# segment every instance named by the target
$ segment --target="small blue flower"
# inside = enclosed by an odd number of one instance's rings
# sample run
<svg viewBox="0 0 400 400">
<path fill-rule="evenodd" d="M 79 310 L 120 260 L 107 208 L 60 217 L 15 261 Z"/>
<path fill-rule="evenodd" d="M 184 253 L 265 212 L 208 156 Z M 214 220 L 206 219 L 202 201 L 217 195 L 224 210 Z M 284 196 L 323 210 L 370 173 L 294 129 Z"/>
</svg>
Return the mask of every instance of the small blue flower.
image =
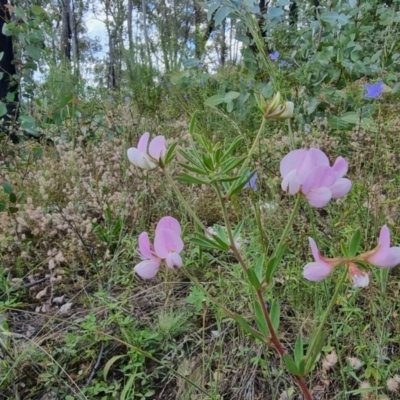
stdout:
<svg viewBox="0 0 400 400">
<path fill-rule="evenodd" d="M 114 103 L 115 101 L 114 97 L 112 95 L 109 100 L 111 103 Z"/>
<path fill-rule="evenodd" d="M 200 62 L 197 67 L 199 68 L 197 69 L 203 69 L 204 65 L 204 64 Z"/>
<path fill-rule="evenodd" d="M 186 93 L 184 93 L 183 96 L 185 100 L 188 100 L 188 94 Z"/>
<path fill-rule="evenodd" d="M 314 58 L 311 56 L 308 58 L 308 61 L 313 61 Z"/>
<path fill-rule="evenodd" d="M 241 75 L 239 79 L 241 80 L 239 81 L 243 81 L 244 79 L 245 78 Z"/>
<path fill-rule="evenodd" d="M 366 91 L 365 98 L 379 98 L 379 97 L 383 91 L 384 86 L 382 81 L 380 81 L 375 84 L 376 85 L 370 84 L 366 84 L 365 87 Z"/>
<path fill-rule="evenodd" d="M 283 60 L 279 62 L 279 66 L 281 67 L 288 66 L 288 67 L 292 66 L 292 63 L 290 63 L 284 60 Z"/>
<path fill-rule="evenodd" d="M 249 188 L 255 191 L 257 191 L 257 187 L 256 180 L 258 179 L 258 175 L 256 171 L 251 177 L 244 187 L 245 188 Z"/>
<path fill-rule="evenodd" d="M 254 83 L 250 82 L 246 85 L 250 88 L 254 87 L 253 86 L 253 84 Z"/>
<path fill-rule="evenodd" d="M 171 83 L 168 83 L 167 85 L 167 89 L 170 89 L 172 87 Z"/>
<path fill-rule="evenodd" d="M 124 99 L 125 103 L 129 103 L 130 101 L 130 97 L 128 96 L 127 95 Z"/>
<path fill-rule="evenodd" d="M 199 82 L 199 87 L 202 88 L 205 86 L 204 82 L 202 81 Z"/>
<path fill-rule="evenodd" d="M 275 51 L 275 52 L 269 54 L 271 60 L 274 61 L 278 59 L 279 57 L 279 53 L 280 55 L 279 51 Z"/>
<path fill-rule="evenodd" d="M 304 132 L 308 134 L 312 131 L 311 130 L 309 126 L 305 125 L 304 128 Z"/>
<path fill-rule="evenodd" d="M 157 78 L 159 83 L 162 83 L 164 79 L 164 78 L 160 76 L 160 77 Z"/>
</svg>

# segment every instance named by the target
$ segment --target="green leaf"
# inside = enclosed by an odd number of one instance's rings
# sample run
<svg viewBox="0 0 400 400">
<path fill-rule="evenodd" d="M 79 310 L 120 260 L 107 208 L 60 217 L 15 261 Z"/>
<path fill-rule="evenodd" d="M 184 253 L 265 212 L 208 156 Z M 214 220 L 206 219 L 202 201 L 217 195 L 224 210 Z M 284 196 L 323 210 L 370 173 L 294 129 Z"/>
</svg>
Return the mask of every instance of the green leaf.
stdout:
<svg viewBox="0 0 400 400">
<path fill-rule="evenodd" d="M 274 299 L 271 303 L 270 316 L 272 325 L 276 333 L 279 329 L 280 319 L 280 308 L 279 303 L 278 301 Z"/>
<path fill-rule="evenodd" d="M 105 382 L 107 380 L 107 376 L 110 369 L 113 364 L 120 359 L 126 357 L 126 354 L 122 354 L 124 355 L 118 355 L 114 356 L 109 360 L 107 362 L 103 370 L 103 376 Z"/>
<path fill-rule="evenodd" d="M 348 251 L 348 249 L 347 249 L 345 244 L 342 242 L 340 243 L 341 249 L 341 250 L 343 257 L 348 258 L 350 258 Z"/>
<path fill-rule="evenodd" d="M 11 185 L 7 182 L 3 182 L 2 186 L 5 193 L 8 194 L 9 194 L 13 193 L 13 189 Z"/>
<path fill-rule="evenodd" d="M 6 207 L 6 202 L 4 200 L 0 200 L 0 212 L 1 212 L 5 211 Z"/>
<path fill-rule="evenodd" d="M 46 12 L 43 8 L 38 5 L 33 5 L 31 8 L 32 13 L 36 15 L 39 15 L 46 14 Z"/>
<path fill-rule="evenodd" d="M 260 289 L 262 286 L 257 276 L 257 275 L 256 271 L 251 268 L 250 268 L 246 270 L 246 272 L 248 277 L 251 285 L 256 289 Z"/>
<path fill-rule="evenodd" d="M 198 157 L 197 153 L 193 150 L 188 151 L 180 150 L 179 151 L 179 152 L 187 161 L 201 169 L 204 167 L 201 160 Z"/>
<path fill-rule="evenodd" d="M 67 96 L 61 99 L 59 103 L 59 108 L 63 108 L 64 107 L 72 100 L 73 96 L 72 95 L 68 95 L 70 96 Z"/>
<path fill-rule="evenodd" d="M 14 204 L 17 202 L 17 195 L 16 197 L 15 193 L 10 193 L 9 196 L 9 201 Z"/>
<path fill-rule="evenodd" d="M 224 102 L 225 100 L 225 95 L 215 95 L 205 100 L 205 105 L 211 106 L 215 106 L 220 104 Z"/>
<path fill-rule="evenodd" d="M 235 240 L 240 234 L 243 227 L 243 221 L 240 221 L 236 226 L 233 232 L 233 236 Z"/>
<path fill-rule="evenodd" d="M 332 23 L 338 20 L 339 14 L 336 12 L 325 12 L 321 14 L 321 20 L 328 23 Z"/>
<path fill-rule="evenodd" d="M 284 10 L 282 8 L 272 7 L 268 7 L 268 16 L 272 18 L 276 18 L 279 17 L 284 14 Z"/>
<path fill-rule="evenodd" d="M 235 315 L 234 319 L 242 328 L 242 329 L 256 338 L 262 341 L 266 340 L 265 339 L 262 335 L 259 335 L 255 332 L 254 331 L 243 317 L 239 315 Z"/>
<path fill-rule="evenodd" d="M 360 229 L 357 229 L 353 235 L 352 239 L 351 239 L 349 247 L 349 251 L 348 256 L 351 258 L 355 257 L 359 248 L 359 247 L 361 240 L 361 234 Z"/>
<path fill-rule="evenodd" d="M 230 14 L 231 10 L 231 8 L 229 7 L 220 7 L 217 11 L 214 16 L 215 26 L 219 26 L 226 17 Z"/>
<path fill-rule="evenodd" d="M 297 376 L 299 375 L 299 371 L 297 366 L 292 357 L 288 354 L 284 354 L 283 357 L 284 362 L 286 367 L 290 373 Z"/>
<path fill-rule="evenodd" d="M 192 135 L 194 132 L 196 124 L 197 115 L 197 111 L 195 112 L 194 112 L 190 121 L 189 129 L 189 133 Z"/>
<path fill-rule="evenodd" d="M 7 108 L 5 103 L 1 101 L 0 102 L 0 117 L 5 116 L 3 115 L 7 114 Z"/>
<path fill-rule="evenodd" d="M 305 358 L 301 359 L 297 364 L 298 369 L 299 373 L 299 376 L 304 376 L 306 374 L 305 365 L 306 367 L 306 362 Z"/>
<path fill-rule="evenodd" d="M 230 113 L 233 111 L 234 105 L 232 101 L 231 101 L 227 103 L 227 112 Z"/>
<path fill-rule="evenodd" d="M 313 352 L 313 354 L 307 354 L 307 358 L 305 370 L 307 372 L 311 371 L 314 367 L 318 357 L 324 344 L 325 338 L 325 332 L 322 332 L 318 337 L 314 336 L 316 335 L 316 331 L 315 331 L 311 338 L 310 343 L 312 343 L 315 339 L 316 341 L 315 346 Z"/>
<path fill-rule="evenodd" d="M 304 355 L 303 341 L 301 336 L 300 334 L 297 338 L 295 345 L 294 354 L 294 359 L 297 365 L 299 365 L 300 361 L 303 359 Z"/>
<path fill-rule="evenodd" d="M 328 124 L 330 128 L 337 130 L 346 130 L 350 129 L 352 125 L 344 121 L 340 118 L 336 116 L 331 116 L 329 117 L 328 118 Z"/>
<path fill-rule="evenodd" d="M 231 91 L 227 93 L 224 98 L 224 102 L 227 103 L 232 102 L 232 101 L 240 96 L 240 92 Z"/>
<path fill-rule="evenodd" d="M 177 178 L 178 181 L 186 183 L 195 184 L 206 184 L 210 183 L 209 179 L 208 178 L 204 178 L 204 179 L 191 176 L 191 175 L 185 173 L 181 173 Z"/>
<path fill-rule="evenodd" d="M 258 328 L 263 334 L 265 338 L 265 339 L 269 339 L 270 335 L 269 331 L 268 326 L 265 320 L 262 307 L 258 300 L 259 299 L 256 299 L 254 304 L 255 312 L 255 320 Z"/>
<path fill-rule="evenodd" d="M 356 125 L 360 120 L 360 117 L 358 113 L 354 112 L 348 112 L 341 116 L 341 120 L 346 122 L 347 123 Z"/>
<path fill-rule="evenodd" d="M 38 48 L 32 45 L 27 45 L 25 49 L 28 56 L 29 56 L 35 60 L 39 60 L 41 57 L 42 56 L 41 49 Z"/>
<path fill-rule="evenodd" d="M 214 236 L 210 238 L 200 233 L 196 233 L 196 237 L 191 238 L 190 241 L 195 244 L 202 247 L 225 251 L 229 250 L 229 245 L 216 236 Z"/>
<path fill-rule="evenodd" d="M 255 266 L 254 270 L 255 270 L 257 277 L 259 281 L 262 281 L 263 277 L 263 270 L 265 259 L 264 255 L 261 255 L 258 259 Z"/>
<path fill-rule="evenodd" d="M 18 212 L 18 208 L 14 207 L 9 207 L 8 210 L 10 214 L 14 214 L 14 213 Z"/>
<path fill-rule="evenodd" d="M 173 159 L 175 155 L 174 151 L 177 145 L 177 142 L 175 142 L 170 146 L 168 147 L 166 155 L 164 161 L 164 165 L 168 165 Z"/>
<path fill-rule="evenodd" d="M 283 244 L 276 252 L 275 256 L 271 257 L 267 264 L 266 269 L 266 271 L 265 280 L 267 284 L 271 283 L 272 280 L 275 272 L 281 261 L 282 257 L 286 251 L 287 247 L 287 244 Z"/>
<path fill-rule="evenodd" d="M 222 164 L 221 169 L 221 173 L 223 174 L 227 174 L 243 163 L 243 162 L 247 157 L 248 156 L 244 156 L 240 157 L 233 157 L 227 160 Z"/>
<path fill-rule="evenodd" d="M 181 163 L 179 163 L 180 166 L 192 172 L 202 175 L 208 175 L 208 172 L 204 170 L 187 164 Z"/>
</svg>

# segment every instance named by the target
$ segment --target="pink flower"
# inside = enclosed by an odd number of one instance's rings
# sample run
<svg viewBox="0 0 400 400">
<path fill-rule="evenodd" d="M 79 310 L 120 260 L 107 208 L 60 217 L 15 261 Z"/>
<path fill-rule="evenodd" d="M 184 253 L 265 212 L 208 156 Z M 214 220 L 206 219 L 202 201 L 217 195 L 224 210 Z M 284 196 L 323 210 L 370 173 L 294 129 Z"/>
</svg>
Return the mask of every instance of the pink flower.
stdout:
<svg viewBox="0 0 400 400">
<path fill-rule="evenodd" d="M 302 192 L 313 207 L 324 207 L 333 198 L 338 198 L 342 197 L 348 193 L 352 185 L 350 180 L 342 177 L 347 173 L 348 167 L 347 161 L 343 157 L 338 157 L 331 168 L 329 160 L 325 153 L 315 147 L 308 150 L 301 149 L 292 151 L 283 158 L 280 164 L 280 171 L 283 178 L 281 187 L 285 191 L 292 195 Z"/>
<path fill-rule="evenodd" d="M 319 252 L 318 248 L 315 242 L 312 238 L 309 238 L 309 241 L 311 248 L 313 256 L 314 256 L 315 262 L 309 263 L 305 266 L 303 271 L 303 275 L 307 280 L 314 281 L 320 281 L 326 278 L 333 270 L 337 262 L 337 260 L 322 257 Z"/>
<path fill-rule="evenodd" d="M 180 236 L 181 232 L 181 228 L 179 223 L 175 218 L 167 216 L 161 219 L 157 225 L 155 235 L 154 246 L 150 241 L 147 232 L 144 232 L 139 235 L 139 252 L 141 253 L 143 260 L 134 267 L 135 272 L 144 279 L 151 279 L 156 275 L 160 267 L 162 260 L 165 260 L 167 265 L 169 268 L 180 267 L 182 266 L 182 260 L 179 253 L 183 250 L 184 245 Z"/>
<path fill-rule="evenodd" d="M 378 241 L 378 245 L 375 249 L 360 256 L 363 260 L 380 268 L 392 268 L 400 264 L 400 247 L 390 247 L 390 230 L 386 225 L 381 228 L 380 235 Z"/>
<path fill-rule="evenodd" d="M 127 154 L 129 161 L 138 167 L 148 170 L 154 169 L 158 164 L 160 159 L 164 158 L 166 151 L 165 140 L 164 136 L 157 136 L 151 141 L 149 147 L 148 144 L 150 134 L 146 131 L 139 140 L 137 148 L 132 147 L 127 150 Z"/>
<path fill-rule="evenodd" d="M 161 264 L 161 259 L 155 254 L 153 246 L 149 239 L 147 232 L 144 232 L 139 235 L 138 244 L 139 242 L 139 251 L 142 257 L 143 261 L 142 261 L 134 267 L 134 271 L 140 276 L 145 279 L 150 279 L 154 277 L 157 273 Z"/>
<path fill-rule="evenodd" d="M 349 265 L 349 276 L 353 283 L 353 287 L 355 288 L 359 288 L 368 287 L 370 281 L 368 273 L 365 272 L 360 270 L 354 263 L 350 262 Z"/>
<path fill-rule="evenodd" d="M 166 263 L 169 268 L 180 267 L 182 266 L 182 260 L 179 254 L 183 249 L 184 245 L 180 236 L 181 232 L 181 228 L 179 222 L 175 219 L 171 217 L 164 217 L 159 222 L 156 228 L 156 233 L 154 245 L 156 253 L 159 257 L 166 260 Z"/>
</svg>

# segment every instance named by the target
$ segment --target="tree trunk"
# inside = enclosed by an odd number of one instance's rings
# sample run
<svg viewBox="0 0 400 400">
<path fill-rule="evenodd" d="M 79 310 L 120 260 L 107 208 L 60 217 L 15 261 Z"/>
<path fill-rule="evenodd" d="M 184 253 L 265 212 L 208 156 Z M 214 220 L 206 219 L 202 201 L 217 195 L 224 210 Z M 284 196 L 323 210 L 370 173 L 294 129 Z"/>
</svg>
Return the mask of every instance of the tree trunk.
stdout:
<svg viewBox="0 0 400 400">
<path fill-rule="evenodd" d="M 14 80 L 13 76 L 16 75 L 16 70 L 14 57 L 12 36 L 7 36 L 3 34 L 3 27 L 10 19 L 10 15 L 7 6 L 8 5 L 7 0 L 0 0 L 0 52 L 4 53 L 0 61 L 0 66 L 3 76 L 0 82 L 0 100 L 5 103 L 7 111 L 6 114 L 2 116 L 3 122 L 0 122 L 0 131 L 6 132 L 10 132 L 10 138 L 15 143 L 19 143 L 19 138 L 13 131 L 14 126 L 19 114 L 18 99 L 18 93 L 19 89 L 18 82 Z M 14 93 L 14 101 L 7 101 L 6 97 L 9 92 Z"/>
<path fill-rule="evenodd" d="M 62 0 L 62 36 L 61 40 L 62 58 L 67 61 L 71 61 L 71 40 L 72 36 L 71 27 L 71 7 L 70 0 Z"/>
<path fill-rule="evenodd" d="M 133 33 L 132 24 L 132 20 L 133 16 L 132 13 L 133 9 L 133 5 L 132 0 L 128 0 L 128 8 L 127 23 L 128 39 L 130 55 L 132 55 L 134 50 Z"/>
</svg>

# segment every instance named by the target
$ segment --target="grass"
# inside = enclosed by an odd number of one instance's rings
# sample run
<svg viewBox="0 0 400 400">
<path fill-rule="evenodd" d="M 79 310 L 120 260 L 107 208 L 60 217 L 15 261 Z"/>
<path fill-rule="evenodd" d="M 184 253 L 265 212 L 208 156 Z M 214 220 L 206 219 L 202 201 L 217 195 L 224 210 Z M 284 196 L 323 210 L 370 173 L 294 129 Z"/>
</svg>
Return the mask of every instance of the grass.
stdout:
<svg viewBox="0 0 400 400">
<path fill-rule="evenodd" d="M 254 341 L 192 285 L 183 271 L 163 269 L 155 280 L 143 281 L 133 275 L 133 267 L 138 262 L 137 235 L 144 230 L 152 231 L 159 217 L 173 214 L 190 233 L 193 225 L 160 171 L 146 175 L 128 163 L 125 156 L 126 147 L 133 146 L 142 130 L 166 135 L 170 143 L 177 141 L 182 149 L 189 148 L 187 120 L 136 119 L 121 106 L 110 112 L 110 130 L 114 121 L 121 121 L 122 133 L 111 139 L 103 132 L 96 141 L 85 141 L 77 136 L 74 142 L 49 147 L 28 143 L 17 149 L 4 147 L 1 178 L 11 184 L 16 194 L 23 193 L 16 214 L 1 213 L 0 228 L 0 389 L 0 399 L 33 399 L 48 398 L 83 399 L 296 399 L 298 391 L 274 350 Z M 302 268 L 311 258 L 307 237 L 317 237 L 321 252 L 327 256 L 340 255 L 340 242 L 348 243 L 357 227 L 362 231 L 362 250 L 369 250 L 375 246 L 379 229 L 385 222 L 390 225 L 393 243 L 398 243 L 399 234 L 399 119 L 392 115 L 384 119 L 376 116 L 380 128 L 375 132 L 355 131 L 334 133 L 319 125 L 312 126 L 311 133 L 293 131 L 296 147 L 320 146 L 333 159 L 340 154 L 348 158 L 354 187 L 346 198 L 332 202 L 324 209 L 313 209 L 302 203 L 287 241 L 289 246 L 272 286 L 266 289 L 265 298 L 279 300 L 281 312 L 280 337 L 286 348 L 292 352 L 298 333 L 307 341 L 317 324 L 317 319 L 329 302 L 342 269 L 320 284 L 307 282 L 302 275 Z M 306 379 L 315 399 L 397 399 L 400 380 L 397 374 L 400 369 L 399 270 L 394 268 L 387 275 L 371 267 L 371 286 L 363 290 L 355 290 L 346 282 L 326 323 L 326 339 L 317 366 Z M 261 253 L 260 231 L 265 239 L 266 252 L 272 255 L 294 203 L 280 188 L 278 169 L 280 158 L 290 150 L 287 126 L 270 123 L 252 160 L 259 176 L 257 192 L 243 191 L 229 207 L 232 224 L 244 220 L 243 255 L 250 263 Z M 253 324 L 253 293 L 233 255 L 197 249 L 186 238 L 183 257 L 185 269 L 224 306 L 242 315 Z M 178 185 L 205 225 L 222 224 L 222 215 L 213 193 L 207 187 Z M 207 135 L 228 145 L 237 134 L 237 128 L 254 136 L 256 130 L 214 114 L 202 115 L 200 125 Z M 175 177 L 181 168 L 175 162 L 170 170 Z M 242 152 L 251 146 L 251 137 L 247 136 Z M 73 303 L 69 311 L 61 310 L 66 303 Z M 254 209 L 260 209 L 259 223 L 254 215 Z M 53 301 L 63 296 L 61 303 Z"/>
</svg>

